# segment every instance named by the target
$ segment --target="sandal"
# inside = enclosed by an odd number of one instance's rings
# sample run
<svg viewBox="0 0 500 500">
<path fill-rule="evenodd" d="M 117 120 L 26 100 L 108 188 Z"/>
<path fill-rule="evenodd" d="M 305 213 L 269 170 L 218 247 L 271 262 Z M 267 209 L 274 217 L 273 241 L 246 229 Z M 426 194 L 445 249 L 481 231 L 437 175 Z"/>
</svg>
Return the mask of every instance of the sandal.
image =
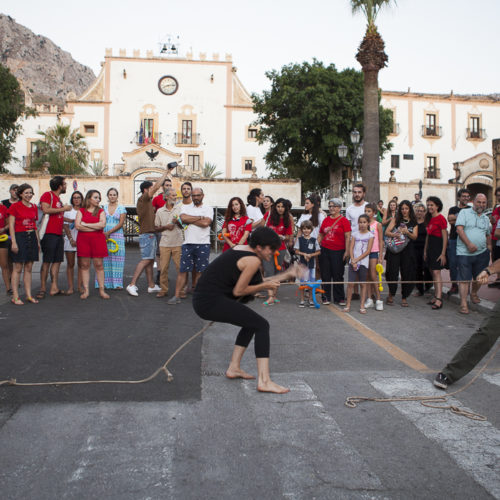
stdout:
<svg viewBox="0 0 500 500">
<path fill-rule="evenodd" d="M 274 300 L 270 301 L 272 300 L 266 300 L 268 301 L 264 301 L 263 304 L 265 306 L 273 306 L 274 304 Z"/>
<path fill-rule="evenodd" d="M 443 306 L 443 302 L 442 298 L 437 298 L 436 296 L 436 300 L 435 302 L 432 306 L 431 308 L 434 310 L 441 309 Z M 441 305 L 437 305 L 438 301 L 440 304 Z"/>
<path fill-rule="evenodd" d="M 391 306 L 394 305 L 394 299 L 390 296 L 388 296 L 386 300 L 386 304 Z"/>
<path fill-rule="evenodd" d="M 461 306 L 459 309 L 459 313 L 466 315 L 470 314 L 470 312 L 466 306 Z"/>
<path fill-rule="evenodd" d="M 350 312 L 350 307 L 344 307 L 342 310 L 342 311 L 347 313 Z"/>
<path fill-rule="evenodd" d="M 39 299 L 44 299 L 46 295 L 46 291 L 45 290 L 41 290 L 36 294 L 36 298 Z"/>
<path fill-rule="evenodd" d="M 402 299 L 405 301 L 403 302 L 402 300 L 401 307 L 409 307 L 409 305 L 407 301 L 405 300 L 407 299 Z"/>
<path fill-rule="evenodd" d="M 434 295 L 428 303 L 427 301 L 427 305 L 433 305 L 436 301 L 437 299 Z"/>
<path fill-rule="evenodd" d="M 19 297 L 17 298 L 12 298 L 11 300 L 12 304 L 20 306 L 25 304 L 24 303 Z"/>
<path fill-rule="evenodd" d="M 30 296 L 29 296 L 25 298 L 27 299 L 26 300 L 31 303 L 36 304 L 37 304 L 40 302 L 34 298 Z"/>
<path fill-rule="evenodd" d="M 364 308 L 360 308 L 359 312 L 362 314 L 366 314 L 367 312 L 368 311 Z"/>
<path fill-rule="evenodd" d="M 471 292 L 470 299 L 473 304 L 478 304 L 482 301 L 481 300 L 477 294 L 472 294 Z"/>
</svg>

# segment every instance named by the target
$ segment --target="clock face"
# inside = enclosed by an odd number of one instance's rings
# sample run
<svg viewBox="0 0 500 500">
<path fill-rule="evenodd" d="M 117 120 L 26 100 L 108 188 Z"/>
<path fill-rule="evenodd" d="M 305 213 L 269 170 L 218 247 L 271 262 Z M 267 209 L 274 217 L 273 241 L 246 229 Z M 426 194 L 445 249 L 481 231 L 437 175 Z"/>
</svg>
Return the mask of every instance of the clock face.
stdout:
<svg viewBox="0 0 500 500">
<path fill-rule="evenodd" d="M 164 76 L 159 80 L 158 85 L 159 91 L 166 95 L 173 95 L 178 89 L 178 83 L 176 79 L 174 77 L 170 76 Z"/>
</svg>

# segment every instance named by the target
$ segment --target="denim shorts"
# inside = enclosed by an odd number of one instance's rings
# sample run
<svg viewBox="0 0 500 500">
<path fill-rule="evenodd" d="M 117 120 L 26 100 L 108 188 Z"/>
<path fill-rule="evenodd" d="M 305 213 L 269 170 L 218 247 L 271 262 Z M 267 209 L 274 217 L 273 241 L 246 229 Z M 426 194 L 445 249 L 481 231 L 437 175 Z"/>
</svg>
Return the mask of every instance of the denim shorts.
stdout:
<svg viewBox="0 0 500 500">
<path fill-rule="evenodd" d="M 154 260 L 156 255 L 156 248 L 157 242 L 155 233 L 145 233 L 139 235 L 139 242 L 141 253 L 141 260 Z"/>
<path fill-rule="evenodd" d="M 210 244 L 183 244 L 182 249 L 180 265 L 180 272 L 190 272 L 195 268 L 197 272 L 201 272 L 205 270 L 209 263 L 210 249 Z"/>
<path fill-rule="evenodd" d="M 465 281 L 475 279 L 480 272 L 489 265 L 490 259 L 490 254 L 489 250 L 485 250 L 483 253 L 473 256 L 469 256 L 457 255 L 458 280 Z"/>
<path fill-rule="evenodd" d="M 375 252 L 371 252 L 369 255 L 369 259 L 378 259 L 379 255 L 379 252 L 377 251 Z"/>
<path fill-rule="evenodd" d="M 308 282 L 314 282 L 316 281 L 315 274 L 315 268 L 309 268 L 304 279 L 301 278 L 300 281 L 301 283 Z"/>
</svg>

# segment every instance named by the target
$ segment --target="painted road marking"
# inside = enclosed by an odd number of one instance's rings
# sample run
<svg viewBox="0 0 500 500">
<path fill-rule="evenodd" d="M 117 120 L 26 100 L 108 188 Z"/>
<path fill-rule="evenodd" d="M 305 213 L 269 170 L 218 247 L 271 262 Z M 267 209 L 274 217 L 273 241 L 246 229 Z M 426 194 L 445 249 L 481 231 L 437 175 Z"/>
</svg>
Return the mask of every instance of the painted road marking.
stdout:
<svg viewBox="0 0 500 500">
<path fill-rule="evenodd" d="M 500 470 L 498 466 L 500 458 L 500 431 L 487 421 L 483 422 L 473 420 L 456 415 L 450 412 L 426 407 L 417 402 L 389 403 L 407 418 L 429 439 L 439 444 L 463 470 L 467 472 L 476 482 L 480 484 L 495 498 L 500 498 Z M 395 378 L 386 378 L 378 376 L 370 378 L 371 385 L 377 390 L 390 397 L 405 395 L 443 395 L 443 392 L 433 388 L 429 381 L 425 379 Z M 459 400 L 449 397 L 447 405 L 462 406 Z"/>
<path fill-rule="evenodd" d="M 483 374 L 482 377 L 483 378 L 488 381 L 488 382 L 498 386 L 500 386 L 500 373 L 497 373 L 492 375 L 490 374 Z"/>
<path fill-rule="evenodd" d="M 389 341 L 387 339 L 348 314 L 340 311 L 334 305 L 329 306 L 330 311 L 343 320 L 364 336 L 386 351 L 394 358 L 409 367 L 417 371 L 424 373 L 432 373 L 436 370 L 432 370 L 423 363 L 408 353 Z"/>
</svg>

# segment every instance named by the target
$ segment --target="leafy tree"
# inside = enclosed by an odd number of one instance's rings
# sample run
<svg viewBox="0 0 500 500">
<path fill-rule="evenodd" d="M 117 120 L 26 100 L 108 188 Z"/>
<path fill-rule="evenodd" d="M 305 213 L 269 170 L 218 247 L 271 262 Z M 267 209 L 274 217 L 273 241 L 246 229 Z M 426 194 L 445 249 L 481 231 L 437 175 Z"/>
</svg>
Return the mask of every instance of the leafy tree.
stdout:
<svg viewBox="0 0 500 500">
<path fill-rule="evenodd" d="M 339 72 L 333 64 L 326 66 L 314 59 L 312 63 L 292 64 L 285 66 L 279 71 L 275 70 L 265 73 L 272 83 L 270 90 L 261 95 L 253 94 L 254 110 L 258 115 L 256 124 L 260 126 L 257 136 L 259 143 L 268 142 L 270 146 L 265 159 L 272 178 L 300 178 L 305 192 L 331 185 L 336 190 L 340 188 L 340 182 L 344 166 L 339 159 L 337 149 L 342 143 L 350 145 L 350 132 L 355 128 L 363 130 L 363 74 L 353 69 L 347 69 Z M 392 112 L 381 109 L 380 146 L 380 155 L 392 146 L 387 141 L 387 137 L 392 129 Z"/>
<path fill-rule="evenodd" d="M 367 19 L 367 27 L 365 35 L 359 47 L 356 58 L 361 65 L 364 75 L 364 150 L 362 172 L 363 177 L 367 185 L 367 198 L 377 200 L 380 196 L 379 177 L 379 98 L 378 73 L 387 63 L 388 57 L 384 50 L 385 44 L 376 27 L 375 20 L 381 8 L 390 5 L 393 0 L 350 0 L 353 13 L 362 12 Z"/>
<path fill-rule="evenodd" d="M 32 162 L 30 166 L 30 170 L 41 170 L 46 162 L 50 163 L 49 172 L 52 175 L 60 174 L 64 175 L 73 174 L 82 174 L 86 173 L 86 167 L 88 160 L 89 152 L 84 137 L 79 133 L 77 129 L 71 130 L 70 125 L 65 125 L 61 123 L 57 123 L 54 127 L 50 127 L 45 131 L 40 131 L 37 133 L 44 138 L 36 142 L 36 157 Z"/>
<path fill-rule="evenodd" d="M 217 165 L 213 163 L 207 162 L 205 162 L 205 163 L 202 170 L 201 177 L 206 178 L 214 178 L 220 175 L 223 172 L 217 171 Z"/>
<path fill-rule="evenodd" d="M 18 120 L 24 115 L 34 115 L 35 111 L 25 106 L 25 97 L 15 76 L 10 73 L 9 69 L 0 64 L 0 173 L 7 172 L 5 165 L 11 161 L 14 148 L 15 141 L 22 128 Z"/>
</svg>

